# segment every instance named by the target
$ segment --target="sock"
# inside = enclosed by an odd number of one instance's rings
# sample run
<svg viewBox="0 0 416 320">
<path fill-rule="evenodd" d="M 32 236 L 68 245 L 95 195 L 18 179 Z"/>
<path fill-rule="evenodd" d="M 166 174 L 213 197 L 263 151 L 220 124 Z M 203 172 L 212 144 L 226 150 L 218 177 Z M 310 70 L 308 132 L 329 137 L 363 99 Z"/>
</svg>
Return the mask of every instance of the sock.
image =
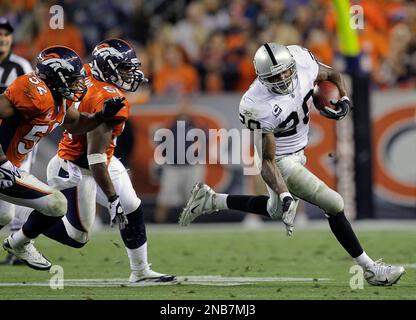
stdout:
<svg viewBox="0 0 416 320">
<path fill-rule="evenodd" d="M 63 217 L 57 217 L 47 216 L 36 210 L 34 210 L 29 216 L 26 222 L 21 229 L 28 238 L 33 239 L 39 236 L 43 232 L 49 228 Z"/>
<path fill-rule="evenodd" d="M 142 246 L 147 240 L 145 225 L 144 220 L 144 213 L 140 205 L 135 211 L 127 215 L 128 223 L 124 229 L 120 231 L 121 236 L 126 248 L 131 249 L 136 249 Z"/>
<path fill-rule="evenodd" d="M 146 230 L 144 220 L 144 213 L 140 205 L 135 211 L 127 215 L 128 223 L 124 229 L 120 231 L 121 236 L 125 245 L 130 264 L 131 270 L 134 271 L 138 271 L 148 267 L 147 252 L 147 241 Z"/>
<path fill-rule="evenodd" d="M 370 264 L 374 263 L 374 262 L 364 251 L 361 255 L 355 258 L 354 259 L 357 264 L 364 268 L 365 267 Z"/>
<path fill-rule="evenodd" d="M 344 212 L 341 212 L 334 216 L 330 215 L 329 214 L 328 221 L 331 229 L 338 241 L 349 254 L 352 258 L 356 258 L 362 255 L 364 251 L 363 250 L 349 222 L 346 218 Z"/>
<path fill-rule="evenodd" d="M 138 271 L 148 267 L 147 254 L 147 242 L 146 242 L 138 248 L 134 249 L 132 249 L 126 248 L 130 264 L 130 267 L 132 271 Z"/>
<path fill-rule="evenodd" d="M 228 209 L 227 202 L 227 200 L 228 194 L 226 194 L 216 193 L 213 199 L 213 204 L 216 209 L 221 210 Z"/>
<path fill-rule="evenodd" d="M 67 232 L 64 224 L 62 220 L 62 218 L 58 221 L 48 229 L 42 233 L 49 238 L 74 248 L 79 248 L 83 247 L 86 243 L 82 243 L 75 240 L 70 237 Z"/>
<path fill-rule="evenodd" d="M 267 196 L 256 196 L 234 195 L 229 195 L 226 199 L 227 205 L 229 209 L 232 209 L 247 212 L 256 214 L 268 217 L 270 216 L 267 210 L 267 204 L 269 197 Z"/>
<path fill-rule="evenodd" d="M 23 245 L 27 243 L 32 239 L 28 237 L 24 234 L 22 228 L 14 233 L 8 238 L 10 243 L 11 247 L 18 247 Z"/>
</svg>

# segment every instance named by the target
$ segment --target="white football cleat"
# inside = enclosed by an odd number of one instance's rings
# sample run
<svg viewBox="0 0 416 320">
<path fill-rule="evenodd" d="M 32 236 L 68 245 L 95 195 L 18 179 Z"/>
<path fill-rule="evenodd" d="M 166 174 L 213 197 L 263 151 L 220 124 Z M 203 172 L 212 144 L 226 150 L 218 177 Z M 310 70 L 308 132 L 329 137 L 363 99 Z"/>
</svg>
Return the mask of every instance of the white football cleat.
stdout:
<svg viewBox="0 0 416 320">
<path fill-rule="evenodd" d="M 10 236 L 3 241 L 3 247 L 6 251 L 15 256 L 22 261 L 31 268 L 38 270 L 49 270 L 52 266 L 51 262 L 38 251 L 33 244 L 33 240 L 21 246 L 17 247 L 12 247 L 9 240 Z"/>
<path fill-rule="evenodd" d="M 381 261 L 383 260 L 380 259 L 369 265 L 364 268 L 364 277 L 369 284 L 376 286 L 390 286 L 398 282 L 401 277 L 405 272 L 404 267 L 400 266 L 395 266 L 387 265 Z"/>
<path fill-rule="evenodd" d="M 139 271 L 132 271 L 130 275 L 129 280 L 130 283 L 147 282 L 165 283 L 166 282 L 174 282 L 177 280 L 175 276 L 159 273 L 152 270 L 151 271 L 150 264 L 147 267 Z"/>
<path fill-rule="evenodd" d="M 191 196 L 182 212 L 181 212 L 179 220 L 179 224 L 183 226 L 187 226 L 188 225 L 199 216 L 204 214 L 208 214 L 219 211 L 214 205 L 213 200 L 216 194 L 209 186 L 203 183 L 197 183 L 194 187 L 191 193 Z"/>
</svg>

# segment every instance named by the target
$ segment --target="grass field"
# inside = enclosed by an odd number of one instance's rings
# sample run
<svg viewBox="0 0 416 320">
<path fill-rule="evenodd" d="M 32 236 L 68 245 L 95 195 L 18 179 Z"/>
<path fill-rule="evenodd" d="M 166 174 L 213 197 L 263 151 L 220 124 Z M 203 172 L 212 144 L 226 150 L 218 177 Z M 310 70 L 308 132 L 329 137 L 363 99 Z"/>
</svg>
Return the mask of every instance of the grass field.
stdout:
<svg viewBox="0 0 416 320">
<path fill-rule="evenodd" d="M 0 299 L 127 299 L 166 300 L 199 299 L 203 300 L 222 299 L 272 300 L 293 299 L 416 299 L 416 234 L 414 224 L 403 228 L 390 228 L 389 224 L 380 228 L 358 228 L 357 233 L 368 254 L 375 259 L 383 257 L 387 263 L 405 264 L 407 272 L 396 286 L 390 287 L 372 287 L 364 283 L 364 289 L 352 290 L 349 285 L 352 261 L 342 249 L 325 225 L 297 229 L 291 238 L 287 238 L 281 225 L 269 222 L 263 230 L 245 230 L 239 225 L 223 225 L 201 224 L 186 228 L 172 226 L 166 227 L 148 226 L 149 256 L 154 270 L 178 275 L 180 282 L 172 285 L 130 285 L 127 281 L 129 274 L 128 260 L 121 240 L 115 230 L 110 229 L 94 233 L 91 241 L 82 249 L 73 249 L 53 242 L 42 237 L 36 242 L 37 246 L 54 264 L 60 265 L 64 268 L 65 286 L 63 290 L 54 290 L 49 287 L 50 272 L 32 270 L 24 266 L 20 267 L 0 266 Z M 3 230 L 1 234 L 2 240 L 6 234 Z M 6 256 L 2 251 L 0 258 Z"/>
</svg>

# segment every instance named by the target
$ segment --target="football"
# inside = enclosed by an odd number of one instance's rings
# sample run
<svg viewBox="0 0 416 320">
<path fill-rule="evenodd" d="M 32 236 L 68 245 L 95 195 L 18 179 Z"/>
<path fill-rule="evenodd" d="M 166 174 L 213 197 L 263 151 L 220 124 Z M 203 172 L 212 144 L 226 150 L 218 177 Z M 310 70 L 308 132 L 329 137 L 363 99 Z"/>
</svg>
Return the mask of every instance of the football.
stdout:
<svg viewBox="0 0 416 320">
<path fill-rule="evenodd" d="M 313 93 L 313 100 L 315 107 L 319 110 L 323 110 L 325 106 L 327 106 L 333 109 L 334 109 L 334 105 L 330 104 L 330 100 L 334 99 L 337 100 L 341 98 L 340 93 L 338 88 L 333 82 L 329 81 L 320 81 L 315 85 Z"/>
</svg>

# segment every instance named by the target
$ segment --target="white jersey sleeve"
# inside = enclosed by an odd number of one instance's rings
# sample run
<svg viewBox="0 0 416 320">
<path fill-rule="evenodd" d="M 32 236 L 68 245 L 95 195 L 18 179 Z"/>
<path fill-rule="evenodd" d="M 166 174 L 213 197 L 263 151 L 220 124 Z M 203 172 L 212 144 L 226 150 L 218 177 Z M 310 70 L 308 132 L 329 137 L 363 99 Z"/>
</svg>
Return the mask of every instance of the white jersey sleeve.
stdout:
<svg viewBox="0 0 416 320">
<path fill-rule="evenodd" d="M 242 98 L 240 103 L 239 110 L 239 116 L 240 120 L 245 126 L 251 130 L 260 129 L 263 133 L 274 132 L 279 124 L 281 123 L 282 119 L 278 118 L 281 112 L 280 106 L 274 105 L 269 101 L 265 101 L 260 99 L 255 99 L 246 93 Z"/>
<path fill-rule="evenodd" d="M 297 67 L 298 68 L 297 72 L 301 72 L 306 74 L 310 81 L 315 81 L 318 75 L 319 69 L 319 64 L 317 60 L 313 54 L 307 49 L 303 47 L 296 45 L 286 46 L 296 61 Z"/>
</svg>

